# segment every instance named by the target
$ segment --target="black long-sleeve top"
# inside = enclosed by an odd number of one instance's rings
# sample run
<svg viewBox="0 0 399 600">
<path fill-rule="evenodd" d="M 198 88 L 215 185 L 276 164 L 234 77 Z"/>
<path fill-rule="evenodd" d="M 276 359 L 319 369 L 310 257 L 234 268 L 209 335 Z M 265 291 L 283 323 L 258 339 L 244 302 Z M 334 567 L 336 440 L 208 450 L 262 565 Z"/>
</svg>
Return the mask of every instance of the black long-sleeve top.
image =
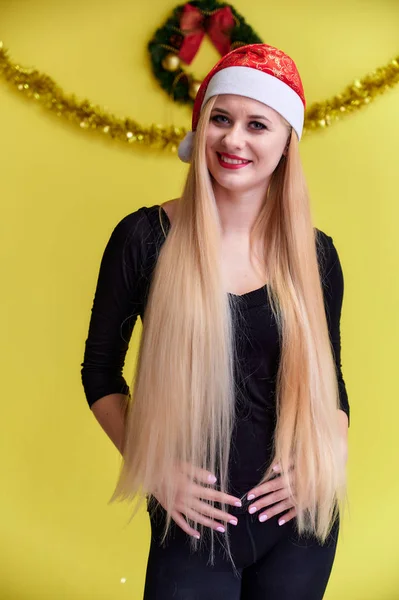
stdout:
<svg viewBox="0 0 399 600">
<path fill-rule="evenodd" d="M 170 228 L 169 215 L 158 205 L 141 208 L 123 218 L 113 230 L 102 257 L 92 309 L 81 372 L 82 382 L 88 404 L 92 406 L 101 397 L 114 393 L 129 394 L 129 388 L 123 376 L 123 368 L 132 332 L 138 316 L 143 319 L 153 270 L 161 247 Z M 276 323 L 268 301 L 265 286 L 242 295 L 229 294 L 238 307 L 237 358 L 240 363 L 237 402 L 237 418 L 233 447 L 232 492 L 244 492 L 258 482 L 260 473 L 270 457 L 275 417 L 275 382 L 280 356 L 280 341 Z M 343 274 L 337 251 L 330 236 L 317 229 L 324 252 L 318 254 L 327 320 L 337 372 L 341 409 L 350 417 L 348 397 L 341 367 L 340 323 L 344 286 Z M 159 220 L 161 210 L 163 230 Z"/>
</svg>

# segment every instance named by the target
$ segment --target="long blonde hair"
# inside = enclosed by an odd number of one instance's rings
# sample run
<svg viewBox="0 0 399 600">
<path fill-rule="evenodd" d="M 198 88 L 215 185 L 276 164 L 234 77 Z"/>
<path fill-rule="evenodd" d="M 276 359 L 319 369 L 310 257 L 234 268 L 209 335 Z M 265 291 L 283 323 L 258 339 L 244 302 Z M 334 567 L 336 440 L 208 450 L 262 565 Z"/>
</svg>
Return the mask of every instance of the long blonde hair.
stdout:
<svg viewBox="0 0 399 600">
<path fill-rule="evenodd" d="M 208 101 L 201 114 L 186 183 L 173 220 L 173 225 L 159 253 L 153 275 L 146 308 L 136 367 L 131 387 L 133 400 L 127 410 L 123 460 L 116 488 L 110 500 L 139 499 L 131 519 L 147 496 L 153 500 L 159 485 L 166 491 L 166 520 L 163 542 L 171 524 L 171 512 L 176 496 L 176 482 L 172 476 L 174 466 L 180 461 L 218 473 L 219 490 L 228 491 L 228 464 L 234 419 L 234 365 L 235 357 L 234 320 L 231 299 L 224 289 L 221 267 L 221 231 L 218 211 L 205 157 L 206 131 L 216 96 Z M 272 466 L 277 463 L 288 474 L 291 464 L 295 465 L 295 486 L 288 480 L 289 490 L 297 511 L 297 529 L 300 534 L 315 534 L 322 543 L 326 540 L 346 493 L 346 472 L 341 456 L 338 412 L 339 404 L 338 385 L 326 318 L 316 249 L 317 237 L 312 222 L 307 188 L 303 174 L 296 135 L 291 132 L 287 158 L 281 160 L 273 173 L 266 198 L 251 232 L 251 245 L 261 241 L 265 271 L 268 276 L 267 294 L 281 335 L 281 357 L 276 380 L 276 423 L 273 459 L 260 481 L 266 481 L 273 473 Z M 213 562 L 214 531 L 188 518 L 189 523 L 201 532 L 201 540 L 190 537 L 194 549 L 205 539 L 205 533 L 211 536 Z M 232 561 L 228 531 L 225 535 L 227 552 Z M 228 512 L 229 507 L 221 503 L 218 507 Z"/>
</svg>

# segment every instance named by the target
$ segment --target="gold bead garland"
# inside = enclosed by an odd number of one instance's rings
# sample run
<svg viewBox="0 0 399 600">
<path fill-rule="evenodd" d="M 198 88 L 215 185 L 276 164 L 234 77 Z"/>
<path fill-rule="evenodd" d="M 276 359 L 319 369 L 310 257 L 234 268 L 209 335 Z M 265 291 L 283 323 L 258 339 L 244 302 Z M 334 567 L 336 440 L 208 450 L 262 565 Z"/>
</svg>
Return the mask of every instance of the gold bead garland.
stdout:
<svg viewBox="0 0 399 600">
<path fill-rule="evenodd" d="M 35 100 L 45 108 L 70 121 L 82 129 L 100 132 L 110 138 L 119 140 L 135 146 L 139 145 L 159 149 L 167 149 L 175 153 L 179 143 L 184 137 L 187 131 L 184 127 L 165 126 L 154 124 L 144 128 L 131 118 L 119 118 L 87 100 L 78 101 L 74 95 L 68 96 L 48 75 L 41 73 L 34 68 L 25 68 L 11 61 L 1 41 L 0 42 L 0 76 L 17 90 L 29 98 Z M 357 79 L 342 92 L 325 101 L 314 103 L 306 110 L 303 135 L 311 131 L 324 129 L 348 114 L 353 113 L 369 104 L 377 97 L 399 83 L 399 55 L 385 65 L 371 72 L 361 79 Z M 194 82 L 192 92 L 195 96 L 199 82 Z"/>
<path fill-rule="evenodd" d="M 78 101 L 74 95 L 67 96 L 61 88 L 48 76 L 33 68 L 26 68 L 11 62 L 3 45 L 0 40 L 0 75 L 17 90 L 29 98 L 37 101 L 43 107 L 68 120 L 84 130 L 94 130 L 110 138 L 131 144 L 145 146 L 157 149 L 167 149 L 176 152 L 179 143 L 186 133 L 186 128 L 173 126 L 167 127 L 157 124 L 153 124 L 148 127 L 143 127 L 131 118 L 119 118 L 87 100 Z"/>
<path fill-rule="evenodd" d="M 354 80 L 352 84 L 346 87 L 344 91 L 323 102 L 315 102 L 305 111 L 304 134 L 312 130 L 319 129 L 323 129 L 330 126 L 335 121 L 337 121 L 347 114 L 355 112 L 368 105 L 379 95 L 384 93 L 399 83 L 399 55 L 385 65 L 374 70 L 361 79 Z"/>
</svg>

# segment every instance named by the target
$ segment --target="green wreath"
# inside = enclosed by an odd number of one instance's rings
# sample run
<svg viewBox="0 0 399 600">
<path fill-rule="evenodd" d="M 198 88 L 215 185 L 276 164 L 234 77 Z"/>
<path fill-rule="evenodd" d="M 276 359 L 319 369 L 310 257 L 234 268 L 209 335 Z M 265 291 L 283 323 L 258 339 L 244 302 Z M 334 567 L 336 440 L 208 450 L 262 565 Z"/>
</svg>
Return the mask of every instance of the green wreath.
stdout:
<svg viewBox="0 0 399 600">
<path fill-rule="evenodd" d="M 157 30 L 148 45 L 153 72 L 160 85 L 175 102 L 192 105 L 202 82 L 183 68 L 182 63 L 190 64 L 199 48 L 205 34 L 208 34 L 217 49 L 222 56 L 237 47 L 255 43 L 262 43 L 262 40 L 245 21 L 243 17 L 229 4 L 215 0 L 192 0 L 194 1 L 177 6 L 162 27 Z"/>
</svg>

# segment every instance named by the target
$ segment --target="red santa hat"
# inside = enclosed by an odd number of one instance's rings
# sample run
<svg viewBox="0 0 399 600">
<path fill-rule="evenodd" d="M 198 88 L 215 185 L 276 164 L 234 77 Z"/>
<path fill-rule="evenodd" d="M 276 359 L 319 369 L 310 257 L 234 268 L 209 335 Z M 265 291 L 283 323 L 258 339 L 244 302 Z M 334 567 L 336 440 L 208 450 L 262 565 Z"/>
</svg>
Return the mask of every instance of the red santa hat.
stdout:
<svg viewBox="0 0 399 600">
<path fill-rule="evenodd" d="M 211 70 L 202 82 L 195 99 L 192 117 L 192 131 L 188 132 L 180 144 L 178 150 L 179 158 L 184 162 L 190 162 L 194 138 L 201 111 L 208 99 L 213 96 L 221 94 L 233 94 L 247 97 L 262 102 L 275 110 L 290 123 L 300 140 L 302 135 L 306 103 L 300 75 L 293 60 L 281 50 L 266 44 L 250 44 L 236 49 L 223 56 Z"/>
</svg>

